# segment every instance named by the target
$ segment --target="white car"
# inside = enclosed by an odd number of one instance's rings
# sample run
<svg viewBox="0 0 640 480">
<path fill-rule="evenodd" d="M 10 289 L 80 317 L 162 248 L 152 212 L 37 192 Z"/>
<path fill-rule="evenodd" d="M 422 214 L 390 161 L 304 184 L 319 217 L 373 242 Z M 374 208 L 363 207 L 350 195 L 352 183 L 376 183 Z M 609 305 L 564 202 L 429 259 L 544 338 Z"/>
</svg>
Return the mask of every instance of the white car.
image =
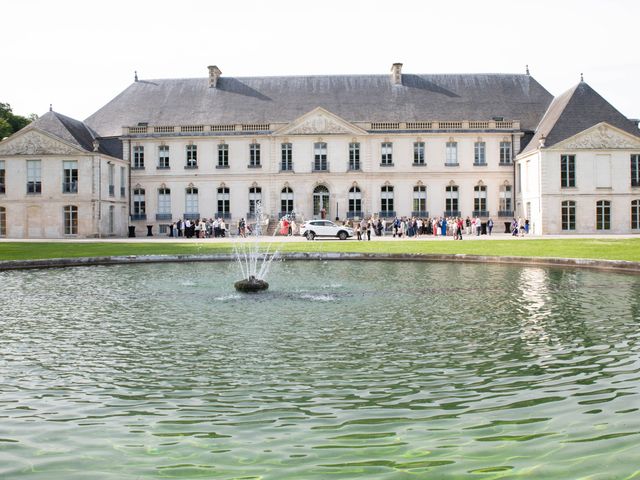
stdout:
<svg viewBox="0 0 640 480">
<path fill-rule="evenodd" d="M 342 240 L 344 240 L 354 235 L 353 229 L 345 226 L 340 226 L 328 220 L 311 220 L 304 223 L 300 228 L 300 234 L 304 236 L 309 240 L 312 240 L 316 237 L 336 237 Z"/>
</svg>

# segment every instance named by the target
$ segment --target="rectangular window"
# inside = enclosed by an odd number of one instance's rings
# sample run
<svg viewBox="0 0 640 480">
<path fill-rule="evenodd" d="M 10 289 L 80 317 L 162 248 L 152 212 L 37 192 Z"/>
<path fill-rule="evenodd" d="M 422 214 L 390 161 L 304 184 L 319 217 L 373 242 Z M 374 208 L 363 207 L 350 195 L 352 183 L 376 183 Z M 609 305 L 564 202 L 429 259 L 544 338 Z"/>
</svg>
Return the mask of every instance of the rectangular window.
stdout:
<svg viewBox="0 0 640 480">
<path fill-rule="evenodd" d="M 126 194 L 126 171 L 125 167 L 120 167 L 120 180 L 121 178 L 120 187 L 120 196 L 125 198 Z"/>
<path fill-rule="evenodd" d="M 194 169 L 198 168 L 197 161 L 197 145 L 186 145 L 186 161 L 185 168 L 190 169 Z"/>
<path fill-rule="evenodd" d="M 5 207 L 0 207 L 0 236 L 4 237 L 5 235 L 6 237 L 6 225 L 7 227 L 6 220 L 6 211 Z"/>
<path fill-rule="evenodd" d="M 250 149 L 249 168 L 261 168 L 260 148 L 260 144 L 251 144 Z"/>
<path fill-rule="evenodd" d="M 170 169 L 170 157 L 169 146 L 165 145 L 160 145 L 158 152 L 158 169 Z"/>
<path fill-rule="evenodd" d="M 5 164 L 4 160 L 0 160 L 0 194 L 2 194 L 6 193 L 6 181 Z"/>
<path fill-rule="evenodd" d="M 360 188 L 354 186 L 349 190 L 348 197 L 348 218 L 352 218 L 356 216 L 361 216 L 362 210 L 362 194 Z"/>
<path fill-rule="evenodd" d="M 327 148 L 327 144 L 323 142 L 314 143 L 314 158 L 313 171 L 328 171 Z"/>
<path fill-rule="evenodd" d="M 500 155 L 499 160 L 500 164 L 512 164 L 512 143 L 503 141 L 504 142 L 500 142 Z"/>
<path fill-rule="evenodd" d="M 160 188 L 158 191 L 158 206 L 157 213 L 163 215 L 171 215 L 171 192 L 169 188 Z"/>
<path fill-rule="evenodd" d="M 357 171 L 361 169 L 360 162 L 360 143 L 349 143 L 349 170 Z"/>
<path fill-rule="evenodd" d="M 133 149 L 133 162 L 132 169 L 144 169 L 144 147 L 142 146 L 134 146 Z"/>
<path fill-rule="evenodd" d="M 111 206 L 109 206 L 108 227 L 109 234 L 114 234 L 115 226 L 115 208 L 112 204 Z"/>
<path fill-rule="evenodd" d="M 633 154 L 630 156 L 631 176 L 631 186 L 636 187 L 640 187 L 640 154 Z"/>
<path fill-rule="evenodd" d="M 78 208 L 75 206 L 65 206 L 63 210 L 64 214 L 64 233 L 67 235 L 77 235 L 78 231 Z"/>
<path fill-rule="evenodd" d="M 293 212 L 293 203 L 294 199 L 293 192 L 288 186 L 282 189 L 280 197 L 281 203 L 281 215 L 288 214 Z"/>
<path fill-rule="evenodd" d="M 474 165 L 486 165 L 486 142 L 475 142 L 474 147 Z"/>
<path fill-rule="evenodd" d="M 458 216 L 459 195 L 458 186 L 454 185 L 450 185 L 446 187 L 445 208 L 445 216 Z"/>
<path fill-rule="evenodd" d="M 41 160 L 27 160 L 27 194 L 41 194 Z"/>
<path fill-rule="evenodd" d="M 414 145 L 414 164 L 419 165 L 425 165 L 425 143 L 423 142 L 415 142 Z"/>
<path fill-rule="evenodd" d="M 575 155 L 561 155 L 561 187 L 563 188 L 576 187 L 575 176 Z"/>
<path fill-rule="evenodd" d="M 62 193 L 78 193 L 78 161 L 63 161 L 63 178 Z"/>
<path fill-rule="evenodd" d="M 108 164 L 108 186 L 109 196 L 113 197 L 114 195 L 115 197 L 115 166 L 112 164 Z"/>
<path fill-rule="evenodd" d="M 292 143 L 281 143 L 281 160 L 280 171 L 293 171 L 292 150 Z"/>
<path fill-rule="evenodd" d="M 229 168 L 229 148 L 228 144 L 218 144 L 218 163 L 217 168 Z"/>
<path fill-rule="evenodd" d="M 596 230 L 610 230 L 611 226 L 611 201 L 598 201 L 596 204 Z"/>
<path fill-rule="evenodd" d="M 389 166 L 393 165 L 393 146 L 392 142 L 383 142 L 381 145 L 381 166 Z"/>
<path fill-rule="evenodd" d="M 562 231 L 571 231 L 576 229 L 576 203 L 573 201 L 563 201 L 561 205 L 562 225 Z"/>
<path fill-rule="evenodd" d="M 633 200 L 631 203 L 631 229 L 635 230 L 640 229 L 640 200 Z"/>
<path fill-rule="evenodd" d="M 445 165 L 450 166 L 458 166 L 458 157 L 457 142 L 453 141 L 449 141 L 451 142 L 446 142 L 446 154 Z"/>
<path fill-rule="evenodd" d="M 230 189 L 227 187 L 222 187 L 217 189 L 217 211 L 216 216 L 220 218 L 230 218 Z"/>
</svg>

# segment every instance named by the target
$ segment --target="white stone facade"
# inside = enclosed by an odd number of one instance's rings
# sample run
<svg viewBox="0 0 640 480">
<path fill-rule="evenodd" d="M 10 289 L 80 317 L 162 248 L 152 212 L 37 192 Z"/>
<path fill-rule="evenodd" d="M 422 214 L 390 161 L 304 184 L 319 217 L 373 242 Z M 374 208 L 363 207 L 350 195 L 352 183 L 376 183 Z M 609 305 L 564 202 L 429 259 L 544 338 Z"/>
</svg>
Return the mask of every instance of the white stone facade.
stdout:
<svg viewBox="0 0 640 480">
<path fill-rule="evenodd" d="M 632 177 L 632 163 L 640 153 L 640 140 L 604 122 L 549 148 L 541 147 L 516 159 L 516 171 L 521 175 L 517 195 L 518 212 L 525 216 L 529 213 L 533 234 L 555 234 L 640 233 L 640 227 L 631 202 L 640 202 L 640 185 Z M 561 173 L 563 155 L 565 159 L 565 177 Z M 565 217 L 563 223 L 563 202 L 574 202 L 565 206 Z"/>
<path fill-rule="evenodd" d="M 43 132 L 28 129 L 0 143 L 0 176 L 4 177 L 4 189 L 0 189 L 0 235 L 9 238 L 57 238 L 123 236 L 127 233 L 128 218 L 129 164 L 121 159 L 94 152 L 87 152 Z M 114 169 L 113 185 L 109 180 L 109 169 Z"/>
</svg>

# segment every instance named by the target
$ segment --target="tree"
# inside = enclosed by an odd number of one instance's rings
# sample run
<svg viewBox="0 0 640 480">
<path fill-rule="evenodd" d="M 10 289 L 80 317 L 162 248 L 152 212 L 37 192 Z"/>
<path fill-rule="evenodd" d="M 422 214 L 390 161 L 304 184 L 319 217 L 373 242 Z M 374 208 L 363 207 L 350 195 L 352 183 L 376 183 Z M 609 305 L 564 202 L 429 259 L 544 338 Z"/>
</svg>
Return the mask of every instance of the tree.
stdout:
<svg viewBox="0 0 640 480">
<path fill-rule="evenodd" d="M 0 139 L 10 135 L 20 130 L 33 121 L 38 116 L 32 115 L 29 118 L 13 114 L 10 104 L 0 102 Z"/>
</svg>

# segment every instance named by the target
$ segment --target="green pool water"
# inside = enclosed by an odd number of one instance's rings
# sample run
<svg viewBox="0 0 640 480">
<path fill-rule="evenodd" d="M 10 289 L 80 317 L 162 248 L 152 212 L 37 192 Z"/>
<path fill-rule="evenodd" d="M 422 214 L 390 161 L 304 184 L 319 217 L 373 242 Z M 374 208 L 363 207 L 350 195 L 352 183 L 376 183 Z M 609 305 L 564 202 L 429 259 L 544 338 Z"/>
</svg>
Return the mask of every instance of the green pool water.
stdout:
<svg viewBox="0 0 640 480">
<path fill-rule="evenodd" d="M 268 293 L 241 296 L 233 290 L 237 267 L 229 263 L 171 264 L 0 272 L 0 479 L 126 479 L 159 478 L 264 479 L 505 479 L 640 479 L 640 277 L 580 270 L 437 263 L 352 262 L 282 262 L 271 265 Z"/>
</svg>

